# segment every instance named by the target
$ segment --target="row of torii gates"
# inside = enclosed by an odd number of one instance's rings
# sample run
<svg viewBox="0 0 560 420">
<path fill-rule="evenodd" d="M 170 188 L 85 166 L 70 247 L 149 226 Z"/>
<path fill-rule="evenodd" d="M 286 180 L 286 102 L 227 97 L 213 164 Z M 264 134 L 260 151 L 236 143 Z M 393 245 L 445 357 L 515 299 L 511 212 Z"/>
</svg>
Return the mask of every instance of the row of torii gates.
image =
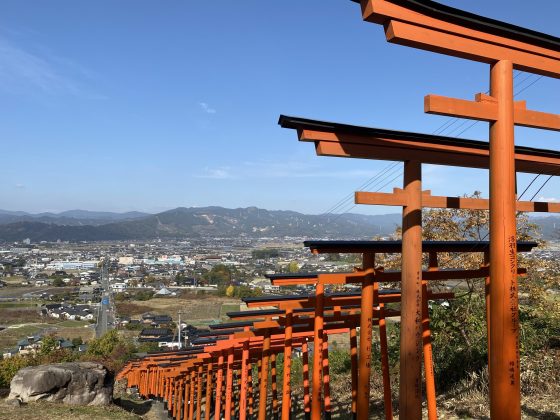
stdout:
<svg viewBox="0 0 560 420">
<path fill-rule="evenodd" d="M 317 155 L 404 162 L 404 185 L 390 193 L 356 192 L 356 204 L 402 206 L 402 243 L 341 241 L 306 242 L 313 252 L 361 253 L 364 265 L 351 273 L 323 273 L 271 277 L 272 282 L 279 285 L 314 284 L 314 296 L 278 296 L 246 300 L 249 307 L 275 307 L 271 310 L 253 310 L 229 314 L 237 322 L 214 326 L 206 341 L 191 350 L 154 354 L 128 364 L 119 376 L 128 378 L 128 386 L 137 386 L 142 396 L 163 398 L 176 419 L 225 418 L 255 416 L 262 420 L 276 414 L 288 420 L 296 408 L 290 386 L 290 366 L 294 348 L 301 351 L 303 363 L 303 410 L 314 419 L 331 416 L 328 363 L 328 335 L 336 333 L 349 333 L 352 367 L 352 414 L 359 419 L 368 419 L 372 337 L 373 326 L 379 329 L 385 412 L 386 418 L 393 418 L 385 328 L 387 316 L 400 316 L 400 346 L 399 417 L 406 420 L 422 418 L 422 397 L 426 396 L 429 419 L 437 418 L 429 322 L 428 299 L 452 299 L 449 293 L 430 290 L 427 285 L 430 280 L 486 278 L 486 289 L 491 417 L 498 420 L 521 418 L 518 297 L 518 275 L 525 271 L 517 265 L 517 253 L 528 251 L 536 244 L 516 241 L 516 212 L 560 212 L 560 204 L 516 200 L 516 172 L 550 175 L 560 175 L 560 152 L 514 145 L 514 125 L 560 131 L 560 115 L 528 110 L 524 101 L 513 101 L 513 69 L 560 79 L 560 38 L 480 16 L 426 0 L 360 0 L 363 20 L 383 25 L 388 42 L 490 64 L 490 94 L 478 93 L 473 101 L 426 95 L 423 109 L 428 113 L 485 121 L 489 123 L 489 142 L 477 141 L 281 116 L 280 126 L 296 130 L 300 141 L 314 142 Z M 422 242 L 421 211 L 425 207 L 490 210 L 490 242 Z M 422 163 L 489 169 L 490 198 L 486 199 L 435 196 L 422 189 Z M 443 252 L 479 252 L 483 254 L 480 269 L 438 269 L 437 254 Z M 401 272 L 389 272 L 375 265 L 375 253 L 402 252 Z M 325 285 L 350 283 L 361 284 L 361 294 L 325 294 Z M 278 353 L 284 354 L 282 388 L 277 383 L 275 363 Z M 400 282 L 401 290 L 385 290 L 378 285 L 387 281 Z M 388 302 L 400 302 L 400 310 L 385 308 Z M 427 267 L 422 266 L 422 253 L 429 254 Z M 307 360 L 313 342 L 313 361 Z M 255 363 L 259 377 L 252 377 Z M 355 328 L 360 327 L 359 345 Z"/>
</svg>

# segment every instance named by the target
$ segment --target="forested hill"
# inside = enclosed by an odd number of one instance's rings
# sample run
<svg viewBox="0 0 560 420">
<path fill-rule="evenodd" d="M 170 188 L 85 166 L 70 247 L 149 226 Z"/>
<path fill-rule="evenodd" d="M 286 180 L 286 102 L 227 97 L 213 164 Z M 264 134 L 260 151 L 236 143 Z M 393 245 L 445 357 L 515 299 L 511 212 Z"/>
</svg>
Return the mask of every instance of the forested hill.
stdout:
<svg viewBox="0 0 560 420">
<path fill-rule="evenodd" d="M 218 207 L 206 207 L 204 208 L 179 208 L 130 220 L 116 221 L 107 220 L 103 223 L 89 224 L 76 224 L 76 217 L 71 224 L 66 224 L 63 219 L 48 221 L 24 220 L 13 223 L 0 224 L 0 241 L 11 242 L 30 238 L 33 242 L 42 241 L 83 241 L 205 237 L 231 237 L 241 235 L 252 237 L 277 237 L 282 236 L 352 238 L 369 238 L 379 235 L 392 234 L 401 221 L 400 214 L 376 215 L 345 214 L 339 215 L 307 215 L 292 211 L 271 211 L 253 207 L 233 209 Z"/>
<path fill-rule="evenodd" d="M 25 213 L 19 221 L 13 211 L 10 219 L 16 218 L 15 223 L 0 219 L 0 242 L 12 242 L 30 238 L 33 242 L 42 241 L 87 241 L 171 238 L 216 237 L 232 237 L 241 235 L 251 237 L 278 237 L 287 236 L 315 238 L 363 239 L 392 234 L 401 223 L 401 215 L 397 213 L 382 215 L 365 215 L 349 213 L 338 215 L 308 215 L 292 211 L 271 211 L 254 207 L 230 209 L 220 207 L 186 208 L 182 207 L 152 215 L 137 213 L 112 213 L 74 212 L 71 216 L 65 214 L 42 216 L 38 219 Z M 560 239 L 560 216 L 530 218 L 540 227 L 541 234 L 544 239 Z M 48 216 L 48 221 L 41 220 Z"/>
</svg>

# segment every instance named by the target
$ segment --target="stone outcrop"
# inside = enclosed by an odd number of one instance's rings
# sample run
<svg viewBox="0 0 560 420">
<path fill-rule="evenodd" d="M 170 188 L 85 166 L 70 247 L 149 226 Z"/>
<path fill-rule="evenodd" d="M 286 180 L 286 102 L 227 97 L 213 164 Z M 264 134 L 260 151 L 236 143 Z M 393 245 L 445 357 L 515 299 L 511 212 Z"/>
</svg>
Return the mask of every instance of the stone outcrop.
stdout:
<svg viewBox="0 0 560 420">
<path fill-rule="evenodd" d="M 87 362 L 78 363 L 63 363 L 22 368 L 11 381 L 9 399 L 17 399 L 23 402 L 41 400 L 61 402 L 73 405 L 106 405 L 111 403 L 113 390 L 113 376 L 102 364 Z"/>
</svg>

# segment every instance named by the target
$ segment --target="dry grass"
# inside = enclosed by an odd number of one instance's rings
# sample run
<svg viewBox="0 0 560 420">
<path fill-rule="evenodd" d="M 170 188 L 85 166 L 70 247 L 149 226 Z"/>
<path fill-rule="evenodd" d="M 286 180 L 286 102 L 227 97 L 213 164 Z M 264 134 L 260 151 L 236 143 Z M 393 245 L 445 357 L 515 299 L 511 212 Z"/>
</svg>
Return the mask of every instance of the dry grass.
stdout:
<svg viewBox="0 0 560 420">
<path fill-rule="evenodd" d="M 86 342 L 94 337 L 94 329 L 79 321 L 63 321 L 55 324 L 39 323 L 33 323 L 25 324 L 17 328 L 10 328 L 0 331 L 0 350 L 15 347 L 16 343 L 21 339 L 36 334 L 42 334 L 51 333 L 58 337 L 70 339 L 80 337 Z M 68 324 L 72 322 L 75 324 Z"/>
<path fill-rule="evenodd" d="M 18 328 L 8 328 L 4 330 L 0 331 L 0 350 L 14 347 L 20 339 L 39 333 L 45 332 L 52 326 L 49 324 L 35 323 L 37 324 L 30 324 L 22 326 Z"/>
<path fill-rule="evenodd" d="M 49 286 L 41 287 L 29 286 L 21 287 L 6 287 L 2 289 L 2 298 L 21 298 L 24 294 L 29 293 L 39 294 L 44 292 L 50 294 L 59 295 L 77 290 L 77 287 L 55 287 Z"/>
<path fill-rule="evenodd" d="M 54 420 L 65 420 L 69 419 L 78 420 L 89 420 L 94 419 L 98 420 L 129 419 L 140 419 L 141 417 L 130 413 L 115 405 L 111 405 L 106 407 L 72 406 L 55 403 L 41 402 L 36 402 L 23 405 L 19 407 L 13 407 L 4 400 L 0 400 L 0 419 L 13 420 L 13 419 L 24 420 L 35 420 L 39 418 Z"/>
<path fill-rule="evenodd" d="M 117 313 L 121 316 L 126 316 L 135 318 L 139 318 L 140 315 L 151 310 L 151 307 L 143 304 L 144 303 L 128 302 L 116 302 L 116 309 Z"/>
<path fill-rule="evenodd" d="M 21 282 L 25 280 L 25 277 L 21 276 L 17 276 L 13 275 L 15 276 L 5 277 L 1 280 L 5 282 L 9 285 L 17 285 L 21 284 Z"/>
<path fill-rule="evenodd" d="M 188 299 L 172 297 L 166 298 L 154 298 L 146 301 L 136 302 L 117 302 L 117 311 L 119 315 L 125 315 L 137 318 L 142 314 L 146 312 L 152 312 L 156 314 L 169 314 L 175 321 L 178 311 L 184 312 L 183 319 L 188 323 L 215 320 L 219 320 L 222 312 L 222 307 L 224 304 L 226 311 L 239 308 L 239 300 L 230 298 L 206 295 L 204 298 L 200 297 L 195 297 Z"/>
<path fill-rule="evenodd" d="M 10 325 L 28 323 L 51 323 L 51 322 L 55 323 L 56 321 L 51 318 L 45 317 L 41 317 L 38 311 L 38 307 L 1 307 L 0 312 L 0 325 Z"/>
</svg>

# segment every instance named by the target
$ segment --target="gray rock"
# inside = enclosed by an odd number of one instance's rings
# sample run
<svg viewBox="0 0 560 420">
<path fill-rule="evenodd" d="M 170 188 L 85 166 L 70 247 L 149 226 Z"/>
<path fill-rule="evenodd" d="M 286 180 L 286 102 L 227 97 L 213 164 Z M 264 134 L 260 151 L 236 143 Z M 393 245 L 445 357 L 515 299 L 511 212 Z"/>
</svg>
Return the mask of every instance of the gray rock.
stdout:
<svg viewBox="0 0 560 420">
<path fill-rule="evenodd" d="M 18 399 L 22 402 L 26 402 L 39 400 L 56 401 L 74 405 L 107 405 L 111 403 L 113 390 L 113 376 L 103 365 L 89 362 L 82 362 L 78 363 L 63 363 L 23 368 L 15 375 L 11 382 L 9 399 Z"/>
<path fill-rule="evenodd" d="M 7 404 L 12 407 L 17 408 L 18 408 L 22 405 L 21 404 L 20 400 L 16 399 L 11 399 L 13 400 L 7 400 Z"/>
</svg>

